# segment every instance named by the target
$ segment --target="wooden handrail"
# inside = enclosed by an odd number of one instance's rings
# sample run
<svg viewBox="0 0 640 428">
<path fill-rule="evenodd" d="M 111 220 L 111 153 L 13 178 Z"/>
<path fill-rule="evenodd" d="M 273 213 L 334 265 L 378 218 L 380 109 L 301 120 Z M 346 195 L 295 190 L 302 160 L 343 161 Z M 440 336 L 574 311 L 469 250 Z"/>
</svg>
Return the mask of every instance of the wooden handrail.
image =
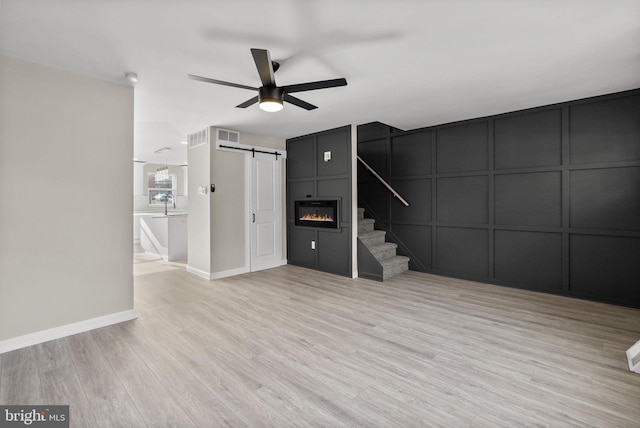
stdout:
<svg viewBox="0 0 640 428">
<path fill-rule="evenodd" d="M 391 192 L 393 196 L 399 199 L 405 206 L 409 206 L 409 203 L 388 183 L 370 166 L 358 155 L 357 158 L 363 165 L 366 169 L 372 173 L 387 189 Z"/>
</svg>

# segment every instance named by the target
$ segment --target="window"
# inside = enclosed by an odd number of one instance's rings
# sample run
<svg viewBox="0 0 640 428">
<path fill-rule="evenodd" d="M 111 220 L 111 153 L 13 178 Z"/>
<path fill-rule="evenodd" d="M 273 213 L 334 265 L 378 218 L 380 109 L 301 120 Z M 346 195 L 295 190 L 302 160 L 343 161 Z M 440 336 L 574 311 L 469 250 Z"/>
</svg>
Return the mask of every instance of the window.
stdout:
<svg viewBox="0 0 640 428">
<path fill-rule="evenodd" d="M 167 179 L 156 180 L 156 176 L 155 173 L 148 173 L 147 179 L 148 187 L 148 206 L 160 205 L 164 205 L 165 201 L 172 203 L 174 202 L 172 198 L 176 195 L 176 175 L 171 173 Z"/>
</svg>

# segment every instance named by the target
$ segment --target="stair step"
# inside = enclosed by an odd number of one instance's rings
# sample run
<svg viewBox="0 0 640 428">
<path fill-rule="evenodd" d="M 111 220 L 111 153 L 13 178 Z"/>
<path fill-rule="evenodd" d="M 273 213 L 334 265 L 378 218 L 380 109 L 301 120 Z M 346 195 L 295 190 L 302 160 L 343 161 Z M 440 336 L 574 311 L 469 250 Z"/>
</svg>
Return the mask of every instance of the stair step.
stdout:
<svg viewBox="0 0 640 428">
<path fill-rule="evenodd" d="M 380 262 L 383 267 L 391 267 L 404 263 L 408 263 L 410 259 L 408 257 L 404 256 L 397 255 L 391 258 Z"/>
<path fill-rule="evenodd" d="M 358 222 L 358 233 L 373 231 L 374 229 L 375 220 L 370 218 L 366 218 L 368 219 L 360 219 Z"/>
<path fill-rule="evenodd" d="M 386 231 L 375 230 L 374 231 L 366 232 L 359 234 L 358 237 L 363 243 L 363 244 L 369 248 L 385 243 L 385 239 Z"/>
<path fill-rule="evenodd" d="M 383 280 L 387 279 L 408 270 L 408 263 L 410 259 L 404 256 L 397 256 L 384 260 L 380 262 L 383 268 Z"/>
<path fill-rule="evenodd" d="M 383 281 L 408 270 L 408 264 L 410 260 L 408 257 L 397 255 L 397 244 L 389 242 L 385 242 L 386 236 L 386 232 L 381 230 L 374 230 L 375 220 L 373 219 L 364 217 L 365 210 L 362 208 L 358 208 L 358 237 L 383 268 Z"/>
<path fill-rule="evenodd" d="M 379 261 L 385 260 L 396 256 L 397 244 L 389 242 L 385 242 L 385 243 L 368 248 L 374 257 Z"/>
</svg>

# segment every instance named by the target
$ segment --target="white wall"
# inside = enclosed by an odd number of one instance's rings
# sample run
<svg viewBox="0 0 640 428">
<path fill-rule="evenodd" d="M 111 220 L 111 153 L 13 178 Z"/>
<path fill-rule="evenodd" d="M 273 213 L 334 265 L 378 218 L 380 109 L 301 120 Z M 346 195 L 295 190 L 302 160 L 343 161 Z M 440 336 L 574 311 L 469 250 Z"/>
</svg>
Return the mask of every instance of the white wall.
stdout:
<svg viewBox="0 0 640 428">
<path fill-rule="evenodd" d="M 121 313 L 133 314 L 132 233 L 133 88 L 93 79 L 7 57 L 0 56 L 0 353 L 4 343 L 45 330 Z"/>
<path fill-rule="evenodd" d="M 351 203 L 352 201 L 351 211 L 352 215 L 351 224 L 356 226 L 351 228 L 352 238 L 352 278 L 358 278 L 358 246 L 357 242 L 358 230 L 358 170 L 357 159 L 358 153 L 357 124 L 351 124 L 351 166 L 352 176 Z"/>
<path fill-rule="evenodd" d="M 188 196 L 188 270 L 207 277 L 211 272 L 211 256 L 210 196 L 209 187 L 211 182 L 210 153 L 210 144 L 205 144 L 188 149 Z M 198 186 L 204 186 L 208 189 L 206 195 L 198 194 Z"/>
<path fill-rule="evenodd" d="M 133 162 L 133 195 L 138 196 L 143 195 L 144 184 L 145 180 L 144 173 L 144 168 L 145 164 L 141 162 Z"/>
<path fill-rule="evenodd" d="M 245 204 L 244 153 L 215 150 L 212 145 L 211 162 L 211 170 L 212 182 L 216 187 L 215 192 L 211 194 L 211 214 L 210 218 L 211 226 L 211 263 L 212 273 L 218 273 L 232 271 L 246 267 L 245 250 L 245 229 L 246 213 Z"/>
</svg>

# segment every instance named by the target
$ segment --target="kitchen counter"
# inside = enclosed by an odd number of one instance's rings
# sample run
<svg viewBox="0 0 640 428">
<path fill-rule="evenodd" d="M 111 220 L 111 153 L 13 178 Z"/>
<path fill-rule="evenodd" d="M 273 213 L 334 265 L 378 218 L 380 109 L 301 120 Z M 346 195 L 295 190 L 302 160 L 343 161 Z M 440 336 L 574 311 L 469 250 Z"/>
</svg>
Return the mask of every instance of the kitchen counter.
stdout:
<svg viewBox="0 0 640 428">
<path fill-rule="evenodd" d="M 171 212 L 166 215 L 161 212 L 153 212 L 151 213 L 134 213 L 134 229 L 136 221 L 139 223 L 139 241 L 141 246 L 147 253 L 157 255 L 168 261 L 187 259 L 187 213 L 183 212 Z"/>
</svg>

